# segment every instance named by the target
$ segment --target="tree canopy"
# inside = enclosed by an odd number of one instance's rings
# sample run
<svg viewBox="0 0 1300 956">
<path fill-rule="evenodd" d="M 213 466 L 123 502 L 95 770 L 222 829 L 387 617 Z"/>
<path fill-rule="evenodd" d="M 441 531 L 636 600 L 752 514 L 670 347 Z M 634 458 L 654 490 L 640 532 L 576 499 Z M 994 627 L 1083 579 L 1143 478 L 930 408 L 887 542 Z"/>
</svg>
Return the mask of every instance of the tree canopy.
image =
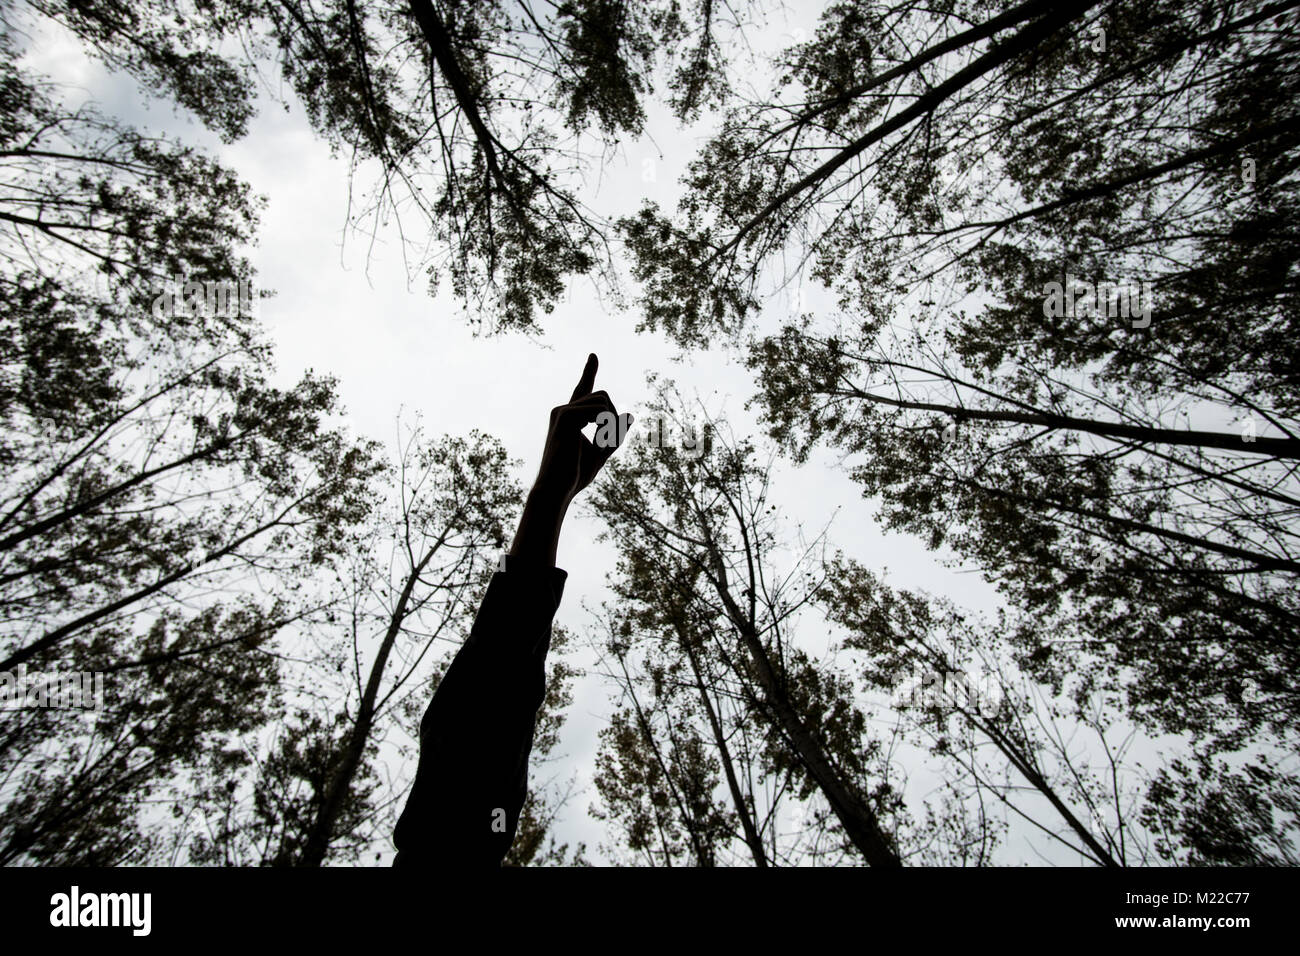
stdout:
<svg viewBox="0 0 1300 956">
<path fill-rule="evenodd" d="M 59 24 L 93 56 L 231 143 L 248 135 L 261 95 L 301 107 L 322 145 L 351 161 L 350 230 L 372 236 L 393 220 L 409 269 L 448 285 L 478 332 L 542 334 L 548 311 L 581 279 L 621 304 L 630 279 L 639 333 L 741 359 L 761 431 L 736 435 L 726 417 L 657 384 L 651 418 L 708 427 L 702 446 L 627 448 L 587 495 L 617 557 L 603 606 L 557 635 L 529 797 L 510 864 L 581 864 L 589 851 L 554 830 L 575 786 L 552 773 L 581 655 L 611 695 L 586 795 L 611 859 L 654 865 L 1001 863 L 1009 827 L 1096 866 L 1295 864 L 1300 788 L 1297 772 L 1300 387 L 1295 354 L 1300 197 L 1300 4 L 1294 0 L 832 1 L 811 33 L 773 44 L 759 4 L 708 0 L 207 0 L 194 4 L 27 0 L 21 15 Z M 305 865 L 366 860 L 390 829 L 420 708 L 465 632 L 523 494 L 504 446 L 485 432 L 431 438 L 412 425 L 394 450 L 351 432 L 328 374 L 280 385 L 256 306 L 265 293 L 247 257 L 266 201 L 209 153 L 64 99 L 20 61 L 22 32 L 9 5 L 0 16 L 0 673 L 61 665 L 113 677 L 114 696 L 92 713 L 19 709 L 0 720 L 0 863 Z M 789 526 L 775 490 L 775 462 L 805 465 L 833 449 L 885 532 L 905 533 L 995 585 L 1003 605 L 989 616 L 884 579 L 876 557 Z M 674 204 L 615 216 L 594 182 L 662 116 L 698 137 Z M 784 309 L 784 291 L 816 286 L 816 305 Z M 918 799 L 908 780 L 924 772 L 940 783 Z"/>
</svg>

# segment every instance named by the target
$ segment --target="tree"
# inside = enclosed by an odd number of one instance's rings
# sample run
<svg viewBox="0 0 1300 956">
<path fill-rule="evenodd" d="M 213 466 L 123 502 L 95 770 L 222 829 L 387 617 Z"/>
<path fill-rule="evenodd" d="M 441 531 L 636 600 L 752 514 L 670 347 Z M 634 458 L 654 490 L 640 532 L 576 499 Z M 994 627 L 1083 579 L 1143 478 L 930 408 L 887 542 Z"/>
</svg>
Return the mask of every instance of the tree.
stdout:
<svg viewBox="0 0 1300 956">
<path fill-rule="evenodd" d="M 450 641 L 458 631 L 467 632 L 476 610 L 475 598 L 482 590 L 492 548 L 503 548 L 507 521 L 523 496 L 518 484 L 506 475 L 510 463 L 501 444 L 481 433 L 429 443 L 414 429 L 401 450 L 392 513 L 384 518 L 374 551 L 359 556 L 355 589 L 348 624 L 352 646 L 350 669 L 355 682 L 346 699 L 356 695 L 355 714 L 347 714 L 347 727 L 320 793 L 320 803 L 306 833 L 300 865 L 321 866 L 335 836 L 347 836 L 350 830 L 340 827 L 342 810 L 379 720 L 404 691 L 425 689 L 415 676 L 437 641 Z M 366 646 L 374 646 L 367 677 L 361 678 Z"/>
<path fill-rule="evenodd" d="M 829 563 L 818 596 L 830 619 L 848 630 L 845 647 L 863 653 L 862 685 L 892 696 L 895 715 L 919 737 L 928 741 L 931 753 L 949 766 L 954 794 L 981 805 L 985 797 L 996 800 L 1018 818 L 1090 862 L 1110 868 L 1129 864 L 1138 834 L 1124 801 L 1135 802 L 1119 781 L 1131 735 L 1117 748 L 1107 743 L 1107 733 L 1117 706 L 1096 691 L 1097 681 L 1087 672 L 1051 696 L 1024 679 L 999 634 L 1034 628 L 1032 622 L 1015 622 L 1003 612 L 995 628 L 983 626 L 945 601 L 912 592 L 893 589 L 857 563 L 839 558 Z M 1087 731 L 1095 734 L 1106 762 L 1100 779 L 1089 768 L 1077 741 Z M 1047 805 L 1041 810 L 1024 806 L 1024 790 Z M 991 762 L 981 751 L 993 751 Z"/>
<path fill-rule="evenodd" d="M 619 598 L 637 611 L 636 624 L 652 633 L 673 633 L 683 613 L 689 613 L 687 644 L 707 634 L 713 655 L 725 664 L 749 705 L 761 714 L 771 736 L 773 751 L 767 756 L 779 771 L 796 775 L 803 798 L 816 791 L 827 801 L 847 840 L 868 864 L 898 865 L 898 851 L 882 820 L 897 808 L 896 794 L 878 777 L 881 742 L 864 739 L 865 719 L 848 698 L 850 686 L 814 666 L 804 653 L 788 644 L 787 621 L 810 597 L 783 593 L 789 582 L 770 579 L 769 549 L 773 546 L 767 472 L 754 461 L 756 451 L 750 443 L 728 441 L 711 428 L 705 454 L 689 454 L 671 447 L 639 448 L 612 465 L 594 500 L 594 509 L 610 526 L 619 528 Z M 651 410 L 675 432 L 691 427 L 681 406 L 666 396 Z M 619 748 L 631 757 L 650 742 L 649 719 L 638 715 L 643 741 L 627 740 Z M 699 746 L 688 737 L 681 742 L 687 760 Z M 716 732 L 696 735 L 717 745 Z M 700 840 L 696 861 L 707 858 Z M 635 728 L 625 720 L 623 734 Z"/>
<path fill-rule="evenodd" d="M 651 434 L 687 435 L 691 415 L 709 422 L 707 452 L 697 457 L 670 441 L 628 450 L 598 489 L 593 509 L 607 521 L 621 557 L 613 584 L 616 602 L 604 610 L 597 648 L 618 692 L 597 762 L 598 817 L 611 823 L 623 846 L 650 865 L 792 864 L 866 858 L 834 803 L 837 788 L 864 795 L 900 861 L 932 864 L 989 865 L 1008 831 L 1043 854 L 1066 850 L 1081 860 L 1111 868 L 1174 859 L 1274 861 L 1287 859 L 1294 823 L 1287 773 L 1258 756 L 1252 779 L 1276 781 L 1276 795 L 1246 799 L 1245 777 L 1227 778 L 1218 790 L 1202 793 L 1184 761 L 1197 752 L 1188 738 L 1162 742 L 1160 761 L 1132 749 L 1144 736 L 1132 717 L 1126 686 L 1104 663 L 1076 653 L 1077 669 L 1048 676 L 1024 648 L 1087 646 L 1087 620 L 1048 619 L 1004 607 L 990 621 L 923 593 L 893 588 L 853 559 L 826 556 L 824 532 L 791 564 L 777 557 L 786 551 L 758 447 L 731 439 L 723 426 L 666 389 L 651 410 L 669 421 Z M 904 770 L 939 778 L 938 798 L 907 799 Z M 774 678 L 769 683 L 735 620 L 749 614 Z M 783 803 L 806 821 L 792 841 L 777 838 Z M 810 632 L 823 620 L 839 637 L 818 656 L 810 652 Z M 1215 809 L 1239 804 L 1241 822 L 1214 824 Z M 817 759 L 835 775 L 824 789 Z M 788 731 L 784 710 L 800 722 Z"/>
<path fill-rule="evenodd" d="M 36 8 L 74 31 L 107 63 L 127 69 L 150 88 L 167 92 L 225 135 L 239 135 L 252 111 L 250 74 L 272 50 L 283 78 L 296 92 L 314 127 L 333 149 L 348 150 L 356 168 L 378 169 L 378 184 L 351 221 L 356 228 L 374 229 L 393 216 L 415 216 L 428 235 L 401 235 L 414 267 L 427 269 L 431 292 L 444 272 L 457 295 L 478 305 L 475 321 L 479 329 L 538 331 L 538 311 L 550 311 L 569 277 L 596 272 L 611 290 L 615 272 L 606 218 L 583 201 L 581 191 L 588 166 L 607 163 L 622 138 L 641 134 L 657 71 L 663 71 L 669 108 L 681 119 L 691 118 L 726 94 L 729 76 L 721 44 L 741 27 L 745 6 L 698 0 L 685 8 L 675 0 L 633 4 L 614 0 L 570 0 L 552 4 L 403 0 L 361 5 L 353 0 L 222 0 L 182 12 L 164 3 L 84 5 L 42 0 Z M 215 53 L 221 38 L 238 43 L 251 55 L 240 62 Z"/>
<path fill-rule="evenodd" d="M 9 859 L 109 863 L 145 860 L 161 846 L 148 805 L 174 798 L 184 779 L 276 715 L 281 675 L 271 650 L 284 628 L 324 611 L 305 585 L 353 546 L 384 468 L 371 443 L 355 440 L 330 421 L 338 410 L 332 381 L 309 375 L 290 390 L 270 386 L 270 357 L 249 306 L 252 272 L 236 250 L 253 236 L 257 204 L 236 177 L 193 149 L 142 134 L 88 110 L 68 112 L 6 56 L 0 77 L 0 162 L 7 174 L 0 195 L 0 330 L 4 360 L 0 380 L 0 469 L 4 490 L 0 498 L 0 671 L 66 669 L 101 674 L 124 701 L 88 718 L 55 710 L 22 715 L 2 737 L 4 838 Z"/>
<path fill-rule="evenodd" d="M 1300 827 L 1300 778 L 1280 770 L 1266 757 L 1236 769 L 1203 752 L 1194 755 L 1191 761 L 1178 760 L 1161 770 L 1150 789 L 1148 804 L 1143 810 L 1143 821 L 1159 835 L 1155 847 L 1162 858 L 1177 865 L 1206 866 L 1244 865 L 1295 866 L 1300 860 L 1296 849 L 1297 831 Z"/>
<path fill-rule="evenodd" d="M 713 670 L 706 681 L 701 668 L 710 666 L 681 629 L 682 644 L 664 634 L 636 608 L 607 609 L 605 657 L 621 695 L 609 726 L 602 730 L 595 782 L 602 806 L 591 810 L 596 818 L 616 821 L 623 835 L 620 844 L 655 865 L 714 866 L 728 861 L 731 841 L 739 834 L 755 866 L 768 866 L 755 791 L 756 781 L 766 782 L 748 737 L 755 729 L 744 725 L 744 708 L 736 708 L 724 675 Z M 689 609 L 678 606 L 666 615 L 683 628 Z M 640 617 L 652 636 L 633 647 Z M 718 800 L 714 794 L 725 774 L 728 802 Z"/>
<path fill-rule="evenodd" d="M 74 635 L 128 613 L 136 615 L 235 572 L 301 570 L 344 546 L 351 526 L 366 512 L 366 484 L 380 471 L 371 449 L 325 423 L 335 409 L 333 382 L 309 375 L 293 390 L 268 386 L 269 354 L 247 312 L 160 298 L 158 276 L 181 275 L 219 284 L 249 282 L 248 264 L 234 253 L 255 224 L 254 203 L 233 176 L 191 150 L 143 137 L 91 113 L 64 114 L 23 75 L 6 65 L 6 137 L 0 155 L 9 175 L 0 208 L 10 228 L 0 249 L 5 365 L 0 403 L 5 432 L 0 454 L 6 492 L 0 507 L 0 604 L 5 611 L 0 670 L 49 654 Z"/>
<path fill-rule="evenodd" d="M 23 707 L 7 713 L 0 746 L 0 859 L 5 865 L 98 866 L 167 862 L 168 817 L 157 814 L 156 807 L 184 802 L 189 776 L 212 764 L 229 774 L 241 768 L 237 739 L 277 718 L 282 711 L 282 688 L 276 659 L 265 651 L 267 632 L 275 628 L 261 608 L 247 604 L 236 608 L 213 607 L 186 619 L 176 612 L 162 613 L 143 634 L 125 625 L 98 628 L 92 637 L 79 639 L 60 671 L 99 673 L 102 697 L 96 710 Z"/>
<path fill-rule="evenodd" d="M 976 563 L 1027 613 L 1079 625 L 1084 643 L 1024 646 L 1022 659 L 1046 681 L 1082 667 L 1080 653 L 1098 657 L 1135 718 L 1154 730 L 1208 739 L 1227 751 L 1287 737 L 1295 716 L 1295 522 L 1296 397 L 1288 337 L 1295 326 L 1296 75 L 1293 4 L 1006 4 L 988 13 L 862 2 L 833 5 L 812 40 L 781 55 L 772 99 L 738 104 L 693 166 L 677 217 L 649 209 L 623 223 L 645 286 L 646 327 L 665 329 L 685 345 L 751 330 L 766 284 L 796 277 L 767 274 L 778 255 L 807 269 L 836 295 L 840 309 L 787 322 L 777 333 L 757 336 L 750 351 L 767 427 L 797 457 L 824 440 L 848 452 L 864 492 L 881 500 L 883 522 Z"/>
<path fill-rule="evenodd" d="M 229 143 L 243 136 L 254 111 L 252 99 L 256 89 L 248 65 L 221 54 L 217 48 L 222 37 L 239 26 L 239 18 L 248 8 L 240 4 L 204 3 L 189 8 L 156 2 L 130 3 L 112 0 L 90 4 L 67 0 L 28 0 L 28 7 L 64 25 L 82 40 L 88 51 L 111 68 L 129 73 L 149 93 L 170 99 L 192 113 Z"/>
</svg>

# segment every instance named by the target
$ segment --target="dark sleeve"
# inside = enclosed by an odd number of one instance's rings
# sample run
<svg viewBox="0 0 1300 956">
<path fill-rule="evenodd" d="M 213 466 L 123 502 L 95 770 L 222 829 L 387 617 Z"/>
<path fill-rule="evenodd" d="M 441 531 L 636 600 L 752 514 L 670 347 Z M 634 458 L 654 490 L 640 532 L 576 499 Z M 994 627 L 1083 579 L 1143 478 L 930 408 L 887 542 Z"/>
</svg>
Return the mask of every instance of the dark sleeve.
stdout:
<svg viewBox="0 0 1300 956">
<path fill-rule="evenodd" d="M 505 570 L 493 574 L 469 635 L 443 677 L 421 722 L 419 760 L 415 781 L 393 838 L 398 851 L 393 865 L 499 866 L 513 841 L 526 794 L 528 761 L 532 746 L 536 715 L 545 694 L 545 658 L 549 648 L 552 619 L 561 599 L 567 572 L 556 568 L 524 565 L 507 555 Z"/>
</svg>

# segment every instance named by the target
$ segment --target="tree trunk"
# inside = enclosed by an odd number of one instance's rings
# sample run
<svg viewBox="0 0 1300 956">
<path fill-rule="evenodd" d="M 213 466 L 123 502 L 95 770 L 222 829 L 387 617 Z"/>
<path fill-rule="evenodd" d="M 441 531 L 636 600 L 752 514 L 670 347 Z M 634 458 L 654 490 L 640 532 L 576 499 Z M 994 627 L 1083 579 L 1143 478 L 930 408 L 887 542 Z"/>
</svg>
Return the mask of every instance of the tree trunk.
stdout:
<svg viewBox="0 0 1300 956">
<path fill-rule="evenodd" d="M 689 661 L 719 752 L 729 790 L 742 824 L 745 842 L 751 851 L 756 867 L 767 868 L 768 862 L 750 806 L 745 800 L 738 781 L 722 727 L 707 692 L 689 636 L 683 633 L 679 625 L 678 634 Z"/>
<path fill-rule="evenodd" d="M 375 707 L 388 658 L 402 627 L 402 622 L 417 580 L 437 549 L 432 547 L 408 575 L 370 672 L 358 709 L 357 715 L 345 745 L 338 765 L 326 789 L 324 798 L 311 827 L 298 866 L 321 866 L 330 844 L 331 837 L 365 750 L 373 724 Z"/>
<path fill-rule="evenodd" d="M 741 636 L 750 654 L 757 678 L 778 723 L 810 775 L 824 794 L 851 841 L 871 866 L 901 867 L 901 861 L 881 831 L 876 816 L 855 789 L 846 783 L 832 765 L 816 736 L 806 727 L 787 697 L 760 639 L 752 627 L 747 624 L 741 627 Z"/>
</svg>

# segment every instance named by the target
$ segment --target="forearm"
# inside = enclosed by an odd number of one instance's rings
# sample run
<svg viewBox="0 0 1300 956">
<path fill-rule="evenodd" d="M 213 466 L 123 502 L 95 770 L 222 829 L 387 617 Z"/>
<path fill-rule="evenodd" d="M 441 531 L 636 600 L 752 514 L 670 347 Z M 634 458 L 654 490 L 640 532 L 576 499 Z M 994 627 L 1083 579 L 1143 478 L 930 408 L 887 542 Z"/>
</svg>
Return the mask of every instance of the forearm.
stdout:
<svg viewBox="0 0 1300 956">
<path fill-rule="evenodd" d="M 527 565 L 551 568 L 556 565 L 558 543 L 569 502 L 564 496 L 555 494 L 536 486 L 529 493 L 509 554 Z"/>
</svg>

